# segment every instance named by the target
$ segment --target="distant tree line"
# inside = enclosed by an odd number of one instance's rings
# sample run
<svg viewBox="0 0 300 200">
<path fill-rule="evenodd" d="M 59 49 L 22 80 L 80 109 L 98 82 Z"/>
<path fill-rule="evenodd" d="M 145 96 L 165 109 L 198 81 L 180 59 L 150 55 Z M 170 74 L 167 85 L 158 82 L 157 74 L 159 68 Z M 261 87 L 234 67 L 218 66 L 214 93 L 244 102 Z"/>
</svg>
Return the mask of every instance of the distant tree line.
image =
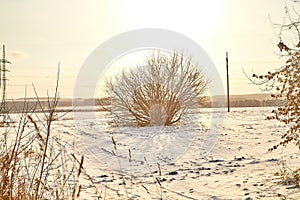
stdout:
<svg viewBox="0 0 300 200">
<path fill-rule="evenodd" d="M 234 107 L 267 107 L 276 106 L 280 106 L 284 104 L 284 100 L 258 100 L 252 99 L 254 100 L 236 100 L 231 102 L 231 106 Z"/>
<path fill-rule="evenodd" d="M 280 106 L 284 105 L 285 101 L 286 100 L 276 99 L 261 100 L 253 99 L 243 99 L 239 100 L 232 100 L 230 103 L 231 107 L 265 107 Z M 110 98 L 106 97 L 108 98 L 105 98 L 97 99 L 96 104 L 98 106 L 109 106 L 110 104 Z M 212 107 L 211 106 L 211 100 L 207 97 L 208 98 L 202 99 L 202 104 L 199 104 L 199 107 L 206 108 Z M 224 102 L 220 102 L 216 101 L 218 102 L 214 102 L 214 106 L 217 107 L 226 107 L 228 103 Z"/>
<path fill-rule="evenodd" d="M 231 103 L 231 107 L 264 107 L 281 106 L 285 104 L 285 100 L 275 99 L 266 100 L 248 99 L 244 99 L 242 100 L 232 100 Z M 97 106 L 101 106 L 105 108 L 109 109 L 111 102 L 110 98 L 108 97 L 104 97 L 106 98 L 91 99 L 93 98 L 87 99 L 82 99 L 80 103 L 79 104 L 80 106 L 91 105 L 91 102 L 96 104 L 94 105 Z M 12 113 L 21 112 L 24 105 L 24 103 L 21 99 L 17 101 L 8 101 L 8 107 L 10 112 Z M 62 99 L 58 104 L 59 108 L 63 109 L 63 107 L 67 107 L 71 108 L 72 106 L 72 100 L 70 99 L 64 100 L 66 99 Z M 210 108 L 211 106 L 211 101 L 207 97 L 199 106 L 199 107 L 204 108 Z M 216 102 L 214 103 L 215 107 L 226 107 L 228 103 L 224 102 Z M 36 101 L 27 101 L 27 106 L 32 108 L 36 106 Z M 41 105 L 45 107 L 46 109 L 48 105 L 46 101 L 41 101 Z M 102 111 L 106 109 L 100 109 Z"/>
</svg>

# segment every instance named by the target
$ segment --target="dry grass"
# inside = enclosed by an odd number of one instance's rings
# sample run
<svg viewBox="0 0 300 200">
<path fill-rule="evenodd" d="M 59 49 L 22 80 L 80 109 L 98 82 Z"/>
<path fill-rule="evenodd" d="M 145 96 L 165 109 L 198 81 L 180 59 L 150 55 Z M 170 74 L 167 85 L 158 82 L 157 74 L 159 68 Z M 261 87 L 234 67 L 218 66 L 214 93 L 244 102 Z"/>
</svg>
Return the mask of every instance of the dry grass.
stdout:
<svg viewBox="0 0 300 200">
<path fill-rule="evenodd" d="M 74 154 L 70 154 L 66 148 L 69 143 L 53 132 L 52 124 L 59 120 L 56 113 L 56 109 L 59 99 L 58 91 L 59 71 L 57 77 L 57 83 L 54 95 L 54 98 L 48 98 L 48 108 L 46 112 L 40 101 L 36 92 L 37 102 L 36 106 L 32 107 L 25 99 L 22 112 L 18 114 L 18 122 L 14 124 L 6 123 L 11 126 L 2 127 L 1 130 L 2 133 L 0 143 L 0 200 L 4 199 L 17 200 L 32 199 L 36 200 L 41 199 L 79 199 L 82 188 L 82 185 L 80 184 L 81 176 L 88 176 L 83 166 L 84 156 L 79 161 Z M 102 199 L 101 194 L 93 184 L 98 199 Z M 35 111 L 37 107 L 43 111 L 42 114 L 37 114 Z"/>
<path fill-rule="evenodd" d="M 290 185 L 297 187 L 299 187 L 300 185 L 300 168 L 294 169 L 294 170 L 289 167 L 286 163 L 285 161 L 280 161 L 282 162 L 278 163 L 278 171 L 275 175 L 280 177 L 280 182 L 281 184 Z"/>
</svg>

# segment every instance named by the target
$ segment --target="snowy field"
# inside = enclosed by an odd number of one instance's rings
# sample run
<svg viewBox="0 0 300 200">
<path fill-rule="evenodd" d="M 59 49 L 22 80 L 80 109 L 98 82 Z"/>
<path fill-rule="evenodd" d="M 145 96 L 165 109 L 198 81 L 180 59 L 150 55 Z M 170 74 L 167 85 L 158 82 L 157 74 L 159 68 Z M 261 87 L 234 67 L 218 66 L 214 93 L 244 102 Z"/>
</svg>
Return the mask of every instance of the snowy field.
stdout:
<svg viewBox="0 0 300 200">
<path fill-rule="evenodd" d="M 298 157 L 300 152 L 292 144 L 286 148 L 281 147 L 273 152 L 268 152 L 269 148 L 279 143 L 281 134 L 286 130 L 285 126 L 276 122 L 265 120 L 273 108 L 232 108 L 230 114 L 223 110 L 202 109 L 200 113 L 192 114 L 184 119 L 180 126 L 172 127 L 148 127 L 144 128 L 122 127 L 115 127 L 111 126 L 113 119 L 105 112 L 90 113 L 86 112 L 69 113 L 58 121 L 55 122 L 55 133 L 68 142 L 69 151 L 85 157 L 85 168 L 105 197 L 105 199 L 127 199 L 161 199 L 171 200 L 182 199 L 273 199 L 300 199 L 300 189 L 278 183 L 281 178 L 275 175 L 278 171 L 280 161 L 286 160 L 288 165 L 292 167 L 300 166 L 300 162 Z M 94 191 L 86 179 L 86 185 L 82 188 L 81 199 L 94 199 Z M 112 136 L 116 143 L 115 148 L 112 140 Z M 122 181 L 126 183 L 125 188 Z"/>
</svg>

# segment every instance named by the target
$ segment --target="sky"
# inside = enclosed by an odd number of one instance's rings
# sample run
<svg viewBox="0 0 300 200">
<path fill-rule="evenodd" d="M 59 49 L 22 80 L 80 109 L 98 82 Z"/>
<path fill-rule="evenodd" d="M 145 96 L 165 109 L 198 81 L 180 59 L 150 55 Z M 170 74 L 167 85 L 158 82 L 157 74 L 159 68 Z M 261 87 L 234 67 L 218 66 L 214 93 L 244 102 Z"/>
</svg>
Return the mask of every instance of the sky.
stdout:
<svg viewBox="0 0 300 200">
<path fill-rule="evenodd" d="M 44 0 L 28 0 L 24 1 L 18 0 L 0 0 L 0 45 L 6 45 L 7 59 L 13 63 L 7 66 L 10 71 L 8 75 L 9 79 L 7 93 L 9 98 L 16 98 L 23 97 L 26 89 L 28 96 L 34 96 L 32 83 L 40 96 L 46 96 L 48 91 L 50 95 L 54 92 L 58 63 L 60 63 L 60 80 L 59 89 L 61 97 L 69 98 L 73 97 L 75 82 L 81 67 L 91 52 L 104 42 L 114 36 L 130 30 L 145 28 L 158 28 L 171 30 L 180 33 L 193 40 L 205 50 L 214 63 L 226 88 L 225 52 L 229 52 L 230 94 L 242 94 L 261 93 L 260 88 L 256 85 L 251 84 L 244 74 L 243 70 L 250 75 L 254 72 L 265 73 L 270 70 L 274 70 L 281 66 L 282 62 L 277 54 L 278 30 L 273 27 L 272 22 L 281 23 L 285 12 L 284 5 L 292 2 L 285 0 L 202 0 L 166 0 L 162 1 L 156 0 L 147 1 L 135 0 L 55 0 L 48 1 Z M 135 64 L 134 59 L 130 58 L 126 65 Z"/>
</svg>

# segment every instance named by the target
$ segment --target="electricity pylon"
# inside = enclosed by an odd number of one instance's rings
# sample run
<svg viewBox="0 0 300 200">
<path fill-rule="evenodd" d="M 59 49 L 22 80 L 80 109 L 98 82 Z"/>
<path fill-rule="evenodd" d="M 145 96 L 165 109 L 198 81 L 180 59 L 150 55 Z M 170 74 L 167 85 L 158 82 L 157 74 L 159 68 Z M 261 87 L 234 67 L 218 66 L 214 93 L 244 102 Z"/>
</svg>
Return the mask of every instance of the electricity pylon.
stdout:
<svg viewBox="0 0 300 200">
<path fill-rule="evenodd" d="M 0 61 L 1 61 L 0 70 L 0 84 L 2 93 L 2 97 L 0 107 L 0 114 L 2 117 L 2 122 L 6 122 L 8 115 L 7 98 L 7 90 L 6 85 L 8 78 L 7 80 L 6 73 L 6 72 L 10 71 L 8 69 L 7 71 L 6 64 L 11 64 L 11 62 L 6 59 L 5 49 L 5 45 L 4 44 L 2 48 L 3 52 L 2 58 Z"/>
</svg>

